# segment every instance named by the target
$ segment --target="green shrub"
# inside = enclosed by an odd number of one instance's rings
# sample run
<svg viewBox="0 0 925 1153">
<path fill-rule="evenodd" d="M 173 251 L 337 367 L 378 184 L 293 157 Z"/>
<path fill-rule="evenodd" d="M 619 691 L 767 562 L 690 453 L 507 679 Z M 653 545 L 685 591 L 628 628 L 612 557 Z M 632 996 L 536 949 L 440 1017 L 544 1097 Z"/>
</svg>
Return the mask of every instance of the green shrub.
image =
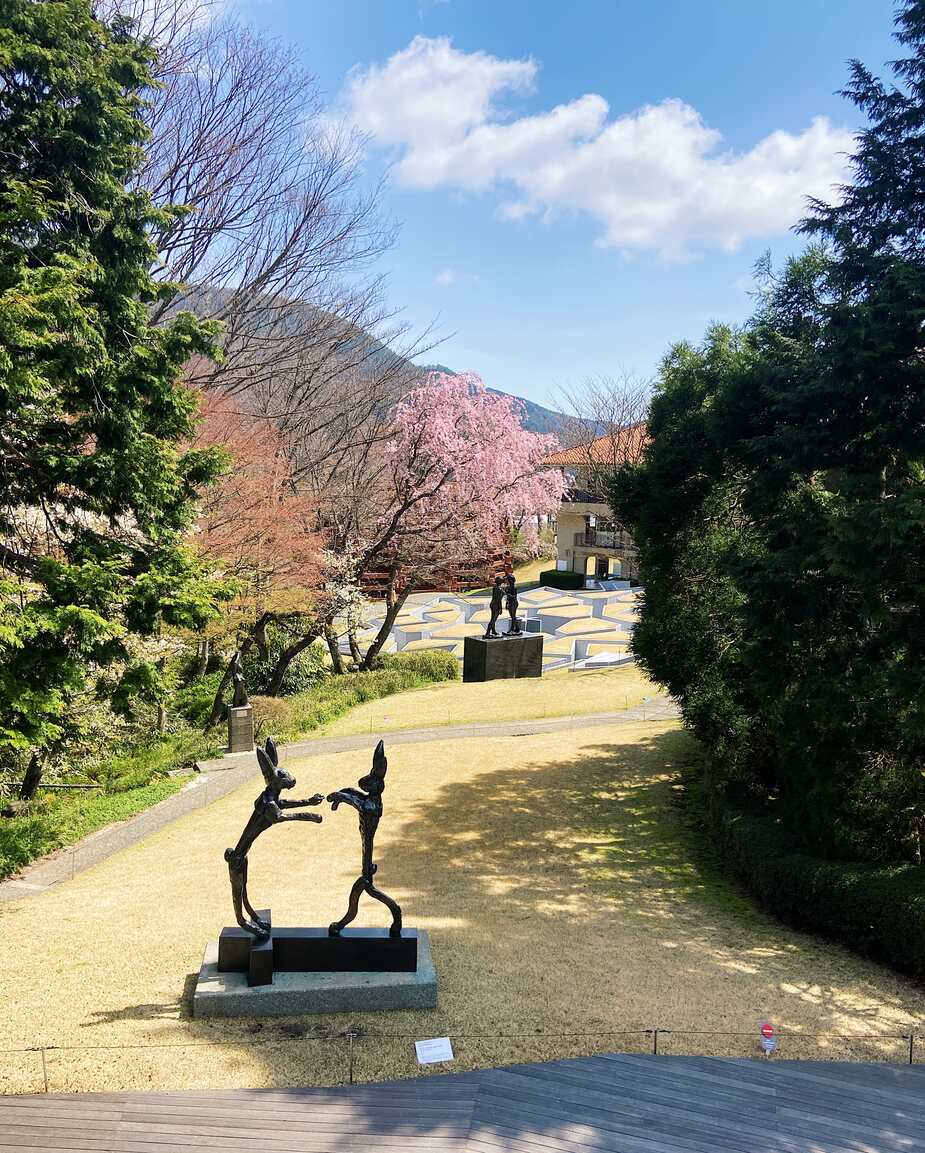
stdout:
<svg viewBox="0 0 925 1153">
<path fill-rule="evenodd" d="M 585 585 L 585 578 L 583 574 L 565 570 L 548 569 L 539 573 L 539 583 L 548 587 L 566 590 L 584 589 Z"/>
<path fill-rule="evenodd" d="M 219 738 L 214 734 L 208 737 L 196 731 L 184 730 L 180 732 L 153 737 L 124 754 L 112 757 L 89 769 L 88 776 L 101 784 L 105 792 L 113 794 L 145 786 L 155 778 L 174 770 L 192 769 L 196 761 L 215 755 Z"/>
<path fill-rule="evenodd" d="M 382 659 L 382 667 L 419 677 L 426 681 L 439 681 L 459 679 L 460 673 L 459 661 L 452 653 L 442 650 L 426 650 L 405 654 L 387 654 Z"/>
<path fill-rule="evenodd" d="M 224 674 L 224 669 L 219 669 L 197 678 L 175 690 L 170 703 L 173 709 L 188 722 L 192 725 L 200 728 L 204 726 L 210 715 L 215 695 Z"/>
<path fill-rule="evenodd" d="M 452 654 L 437 650 L 406 654 L 384 655 L 376 668 L 369 671 L 332 676 L 318 683 L 306 692 L 286 698 L 254 698 L 256 735 L 262 741 L 269 735 L 278 740 L 291 740 L 328 724 L 359 704 L 431 683 L 459 678 L 459 662 Z"/>
<path fill-rule="evenodd" d="M 113 794 L 93 792 L 75 794 L 43 793 L 16 817 L 0 819 L 0 879 L 10 875 L 39 857 L 71 843 L 115 821 L 121 821 L 164 799 L 179 790 L 184 784 L 183 778 L 160 778 L 140 788 L 133 788 Z"/>
<path fill-rule="evenodd" d="M 276 739 L 284 735 L 292 734 L 296 729 L 294 722 L 294 700 L 299 698 L 285 697 L 269 697 L 257 695 L 249 698 L 254 710 L 254 733 L 256 742 L 263 743 L 269 735 Z"/>
<path fill-rule="evenodd" d="M 741 810 L 714 795 L 708 804 L 698 805 L 720 855 L 765 908 L 783 919 L 799 927 L 836 939 L 864 954 L 925 980 L 925 867 L 914 865 L 879 866 L 818 859 L 804 853 L 772 813 Z"/>
<path fill-rule="evenodd" d="M 317 640 L 292 660 L 285 673 L 279 695 L 288 696 L 306 691 L 319 681 L 330 675 L 325 647 L 322 641 Z M 251 693 L 259 695 L 266 690 L 272 673 L 284 648 L 296 639 L 296 635 L 279 628 L 270 629 L 268 640 L 268 655 L 264 660 L 256 649 L 251 649 L 244 660 L 244 673 L 245 681 Z"/>
</svg>

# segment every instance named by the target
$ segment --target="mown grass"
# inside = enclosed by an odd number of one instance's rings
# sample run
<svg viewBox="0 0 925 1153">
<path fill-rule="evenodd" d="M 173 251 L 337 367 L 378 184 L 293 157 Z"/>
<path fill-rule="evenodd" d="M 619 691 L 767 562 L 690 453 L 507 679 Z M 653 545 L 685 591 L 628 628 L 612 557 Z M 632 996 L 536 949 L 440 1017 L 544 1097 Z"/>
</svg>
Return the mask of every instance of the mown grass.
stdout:
<svg viewBox="0 0 925 1153">
<path fill-rule="evenodd" d="M 414 728 L 588 714 L 617 711 L 636 706 L 659 691 L 634 663 L 614 669 L 579 671 L 557 671 L 538 678 L 472 683 L 454 681 L 422 687 L 387 702 L 371 701 L 352 709 L 347 715 L 326 724 L 322 730 L 324 735 L 346 735 L 367 732 L 385 732 Z"/>
<path fill-rule="evenodd" d="M 179 770 L 192 769 L 196 761 L 216 754 L 223 743 L 220 737 L 184 729 L 178 732 L 156 735 L 129 750 L 82 766 L 81 781 L 98 785 L 99 791 L 46 790 L 40 786 L 37 796 L 13 816 L 0 819 L 0 879 L 7 877 L 39 858 L 68 845 L 113 822 L 125 820 L 182 788 L 183 779 L 166 775 Z M 64 783 L 74 783 L 72 775 Z"/>
<path fill-rule="evenodd" d="M 219 754 L 224 744 L 224 729 L 219 727 L 207 736 L 189 729 L 159 737 L 89 768 L 85 777 L 100 784 L 101 792 L 85 793 L 43 791 L 16 816 L 0 819 L 0 879 L 10 876 L 38 858 L 74 842 L 112 822 L 123 820 L 166 798 L 182 786 L 182 780 L 165 774 L 193 765 L 195 761 Z M 301 694 L 280 698 L 254 698 L 258 740 L 271 734 L 275 739 L 290 740 L 316 729 L 365 702 L 459 675 L 458 661 L 442 651 L 384 657 L 382 667 L 372 671 L 327 678 Z"/>
<path fill-rule="evenodd" d="M 431 1010 L 334 1014 L 313 1018 L 195 1020 L 188 999 L 204 946 L 232 916 L 224 853 L 253 808 L 254 780 L 47 893 L 3 905 L 0 971 L 16 973 L 16 987 L 0 1025 L 0 1049 L 40 1044 L 76 1047 L 48 1052 L 51 1091 L 307 1086 L 347 1081 L 347 1027 L 355 1031 L 354 1076 L 357 1081 L 419 1075 L 412 1039 L 450 1035 L 457 1058 L 452 1070 L 652 1047 L 646 1028 L 673 1029 L 660 1042 L 668 1052 L 759 1056 L 758 1025 L 770 1019 L 782 1030 L 781 1057 L 899 1059 L 904 1043 L 895 1036 L 925 1023 L 920 985 L 839 947 L 796 931 L 731 899 L 728 884 L 690 855 L 684 812 L 674 804 L 691 739 L 670 721 L 627 723 L 528 736 L 444 740 L 389 746 L 385 812 L 376 837 L 377 883 L 403 906 L 406 925 L 429 930 L 439 977 L 438 1007 Z M 325 925 L 342 912 L 359 864 L 360 846 L 354 814 L 323 808 L 323 824 L 278 826 L 259 839 L 251 852 L 250 896 L 283 924 Z M 369 769 L 374 735 L 366 750 L 287 757 L 300 796 L 345 786 Z M 28 1068 L 0 1061 L 0 1091 L 33 1091 L 42 1087 L 40 1061 L 34 1053 Z M 388 911 L 364 897 L 357 925 L 388 925 Z M 42 965 L 22 964 L 24 940 Z M 685 1030 L 728 1030 L 714 1039 Z"/>
<path fill-rule="evenodd" d="M 459 664 L 455 657 L 443 651 L 416 652 L 382 657 L 382 667 L 371 671 L 331 676 L 319 682 L 306 692 L 287 697 L 253 697 L 258 738 L 262 740 L 269 734 L 276 740 L 290 741 L 320 729 L 365 703 L 443 681 L 453 681 L 459 678 Z"/>
</svg>

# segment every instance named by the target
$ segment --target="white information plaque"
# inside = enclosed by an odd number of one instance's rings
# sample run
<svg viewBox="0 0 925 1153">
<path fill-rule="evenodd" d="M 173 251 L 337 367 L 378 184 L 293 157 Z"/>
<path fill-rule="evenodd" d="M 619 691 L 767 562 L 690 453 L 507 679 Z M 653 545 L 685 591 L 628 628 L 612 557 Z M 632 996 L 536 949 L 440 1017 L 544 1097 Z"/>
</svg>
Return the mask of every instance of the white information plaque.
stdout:
<svg viewBox="0 0 925 1153">
<path fill-rule="evenodd" d="M 415 1047 L 418 1064 L 426 1064 L 450 1061 L 455 1060 L 450 1039 L 446 1037 L 433 1039 L 415 1041 Z"/>
</svg>

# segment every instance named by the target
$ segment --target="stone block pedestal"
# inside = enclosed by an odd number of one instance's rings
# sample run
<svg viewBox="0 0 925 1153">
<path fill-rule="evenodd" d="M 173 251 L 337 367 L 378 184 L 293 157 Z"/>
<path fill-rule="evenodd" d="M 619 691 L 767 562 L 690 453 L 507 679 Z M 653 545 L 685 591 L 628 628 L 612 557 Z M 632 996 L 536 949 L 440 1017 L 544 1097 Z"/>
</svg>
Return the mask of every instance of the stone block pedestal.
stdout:
<svg viewBox="0 0 925 1153">
<path fill-rule="evenodd" d="M 466 637 L 464 649 L 463 681 L 478 682 L 490 680 L 542 676 L 543 635 L 531 633 L 517 636 L 503 636 L 496 638 Z"/>
<path fill-rule="evenodd" d="M 437 978 L 426 930 L 404 929 L 400 938 L 390 938 L 387 930 L 344 929 L 340 937 L 328 937 L 326 929 L 274 929 L 268 942 L 258 943 L 241 929 L 225 929 L 220 940 L 208 944 L 193 997 L 194 1018 L 283 1015 L 435 1008 L 437 1001 Z M 357 966 L 390 966 L 374 970 Z"/>
<path fill-rule="evenodd" d="M 254 729 L 253 706 L 231 707 L 228 713 L 228 751 L 231 755 L 235 753 L 254 752 Z"/>
<path fill-rule="evenodd" d="M 283 972 L 413 972 L 417 970 L 419 936 L 417 929 L 404 929 L 398 937 L 392 937 L 387 929 L 368 929 L 346 928 L 339 935 L 331 936 L 327 928 L 272 928 L 268 940 L 259 942 L 247 931 L 236 926 L 223 929 L 219 939 L 218 960 L 219 971 L 246 973 L 251 986 L 273 983 L 275 974 Z M 270 912 L 257 911 L 261 919 L 271 923 Z"/>
</svg>

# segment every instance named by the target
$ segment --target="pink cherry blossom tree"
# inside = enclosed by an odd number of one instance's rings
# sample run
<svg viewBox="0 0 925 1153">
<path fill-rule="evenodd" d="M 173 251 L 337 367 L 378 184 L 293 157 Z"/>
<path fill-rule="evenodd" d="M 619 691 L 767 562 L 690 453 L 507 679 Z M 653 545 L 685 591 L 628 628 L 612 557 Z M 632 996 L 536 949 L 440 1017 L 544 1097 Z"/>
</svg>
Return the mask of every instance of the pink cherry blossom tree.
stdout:
<svg viewBox="0 0 925 1153">
<path fill-rule="evenodd" d="M 382 450 L 375 479 L 375 513 L 355 544 L 359 574 L 374 568 L 385 574 L 386 612 L 382 626 L 360 663 L 368 668 L 380 651 L 409 593 L 458 563 L 487 555 L 503 541 L 508 527 L 556 510 L 565 487 L 561 471 L 543 467 L 544 460 L 559 447 L 556 437 L 528 432 L 523 426 L 521 407 L 514 398 L 488 391 L 477 374 L 432 373 L 424 384 L 410 392 L 394 411 L 391 437 Z"/>
</svg>

